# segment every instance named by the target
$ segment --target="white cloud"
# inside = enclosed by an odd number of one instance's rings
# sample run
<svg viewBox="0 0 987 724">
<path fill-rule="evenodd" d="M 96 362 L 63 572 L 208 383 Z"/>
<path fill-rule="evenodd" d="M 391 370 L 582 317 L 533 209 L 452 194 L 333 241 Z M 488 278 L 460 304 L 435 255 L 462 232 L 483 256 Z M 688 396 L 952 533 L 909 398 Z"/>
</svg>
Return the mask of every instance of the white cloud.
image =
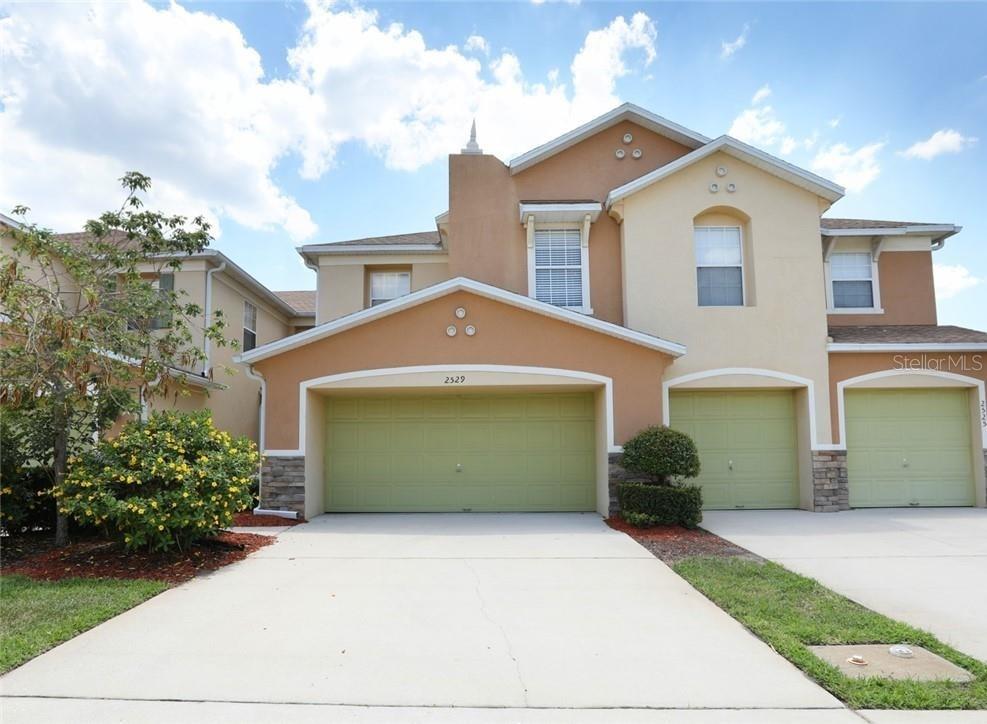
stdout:
<svg viewBox="0 0 987 724">
<path fill-rule="evenodd" d="M 842 120 L 842 116 L 838 116 L 833 118 L 828 121 L 828 126 L 831 128 L 837 128 L 840 124 Z"/>
<path fill-rule="evenodd" d="M 880 173 L 880 166 L 876 156 L 884 146 L 884 142 L 874 142 L 854 150 L 844 143 L 837 143 L 820 149 L 811 164 L 812 169 L 832 179 L 850 191 L 860 191 L 876 179 Z"/>
<path fill-rule="evenodd" d="M 557 83 L 559 76 L 559 68 L 553 68 L 548 71 L 547 76 L 548 79 L 551 84 Z"/>
<path fill-rule="evenodd" d="M 616 80 L 630 72 L 632 60 L 646 67 L 656 58 L 657 30 L 646 13 L 617 17 L 605 27 L 589 32 L 570 66 L 571 86 L 550 74 L 548 84 L 526 80 L 518 57 L 504 52 L 485 65 L 454 46 L 431 48 L 416 29 L 381 23 L 377 13 L 352 4 L 338 6 L 328 0 L 309 0 L 309 16 L 288 56 L 291 71 L 282 79 L 265 79 L 260 57 L 232 22 L 175 4 L 159 7 L 137 1 L 126 4 L 11 6 L 0 22 L 5 69 L 0 76 L 0 152 L 5 170 L 0 176 L 0 207 L 21 203 L 58 208 L 41 222 L 69 230 L 116 198 L 116 179 L 128 170 L 141 170 L 154 178 L 154 198 L 185 212 L 207 212 L 214 218 L 226 217 L 251 228 L 282 228 L 297 240 L 311 236 L 316 228 L 310 216 L 274 179 L 274 169 L 285 156 L 298 156 L 300 176 L 314 180 L 331 169 L 341 144 L 360 143 L 382 158 L 390 168 L 414 170 L 462 146 L 475 115 L 482 148 L 505 158 L 545 141 L 617 105 Z"/>
<path fill-rule="evenodd" d="M 954 129 L 943 129 L 935 132 L 928 139 L 916 142 L 908 148 L 898 153 L 904 157 L 913 159 L 917 158 L 925 160 L 931 160 L 940 155 L 948 153 L 958 153 L 976 143 L 978 139 L 974 137 L 966 137 Z"/>
<path fill-rule="evenodd" d="M 473 34 L 468 37 L 465 42 L 464 47 L 466 51 L 476 52 L 485 54 L 489 54 L 489 45 L 486 39 L 482 35 Z"/>
<path fill-rule="evenodd" d="M 757 146 L 770 147 L 779 142 L 786 129 L 785 124 L 777 118 L 771 106 L 761 106 L 747 109 L 735 118 L 729 129 L 728 134 L 740 140 Z"/>
<path fill-rule="evenodd" d="M 721 51 L 720 58 L 725 59 L 730 58 L 747 44 L 750 28 L 750 23 L 745 23 L 740 34 L 737 38 L 732 41 L 721 41 Z"/>
<path fill-rule="evenodd" d="M 798 147 L 798 143 L 794 137 L 787 136 L 782 140 L 779 151 L 783 155 L 788 156 Z"/>
<path fill-rule="evenodd" d="M 938 299 L 949 299 L 968 289 L 980 285 L 984 280 L 973 276 L 967 268 L 962 265 L 956 265 L 934 264 L 933 269 L 936 295 Z"/>
<path fill-rule="evenodd" d="M 751 105 L 756 105 L 770 96 L 772 91 L 769 85 L 765 84 L 757 90 L 751 100 Z"/>
</svg>

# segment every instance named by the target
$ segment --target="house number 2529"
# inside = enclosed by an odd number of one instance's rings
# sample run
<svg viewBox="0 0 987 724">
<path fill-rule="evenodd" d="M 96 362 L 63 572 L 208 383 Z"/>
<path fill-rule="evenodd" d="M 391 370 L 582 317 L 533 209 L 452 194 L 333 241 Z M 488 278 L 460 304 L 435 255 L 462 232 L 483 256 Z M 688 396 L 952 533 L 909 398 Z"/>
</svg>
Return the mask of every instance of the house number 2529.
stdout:
<svg viewBox="0 0 987 724">
<path fill-rule="evenodd" d="M 446 376 L 444 379 L 444 384 L 461 384 L 465 383 L 466 379 L 465 375 L 458 375 L 454 376 Z"/>
</svg>

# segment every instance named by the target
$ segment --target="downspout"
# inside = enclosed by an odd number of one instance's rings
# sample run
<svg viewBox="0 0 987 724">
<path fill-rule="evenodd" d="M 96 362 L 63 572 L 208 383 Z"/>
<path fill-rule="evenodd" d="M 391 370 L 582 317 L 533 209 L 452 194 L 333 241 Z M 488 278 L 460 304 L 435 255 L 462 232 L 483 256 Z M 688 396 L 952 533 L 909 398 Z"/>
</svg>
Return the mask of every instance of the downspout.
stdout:
<svg viewBox="0 0 987 724">
<path fill-rule="evenodd" d="M 259 409 L 258 446 L 261 458 L 258 464 L 258 497 L 262 499 L 263 479 L 262 475 L 266 433 L 266 407 L 267 389 L 266 380 L 262 374 L 254 369 L 252 365 L 246 364 L 244 368 L 246 377 L 259 382 L 261 399 Z M 268 515 L 293 519 L 298 517 L 296 513 L 292 511 L 262 509 L 259 500 L 258 505 L 252 512 L 256 515 Z"/>
<path fill-rule="evenodd" d="M 207 328 L 211 325 L 212 311 L 212 278 L 214 274 L 224 271 L 227 266 L 227 262 L 223 261 L 217 266 L 207 271 L 205 289 L 204 315 L 205 327 Z M 203 347 L 204 359 L 204 367 L 203 376 L 211 379 L 212 361 L 211 357 L 212 349 L 211 341 L 204 331 Z"/>
<path fill-rule="evenodd" d="M 319 298 L 320 294 L 319 273 L 320 270 L 318 265 L 311 262 L 307 256 L 303 255 L 303 261 L 306 267 L 312 270 L 316 273 L 316 292 L 315 315 L 315 324 L 319 325 L 320 309 Z"/>
</svg>

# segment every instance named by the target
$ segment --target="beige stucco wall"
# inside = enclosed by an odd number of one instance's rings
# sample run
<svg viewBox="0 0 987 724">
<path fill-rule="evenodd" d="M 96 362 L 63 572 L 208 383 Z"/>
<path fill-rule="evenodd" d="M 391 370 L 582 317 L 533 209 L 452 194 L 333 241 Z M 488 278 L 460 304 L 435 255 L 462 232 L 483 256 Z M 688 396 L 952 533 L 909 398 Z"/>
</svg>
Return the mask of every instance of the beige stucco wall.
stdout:
<svg viewBox="0 0 987 724">
<path fill-rule="evenodd" d="M 829 425 L 826 308 L 819 236 L 819 200 L 817 196 L 726 154 L 716 153 L 623 200 L 623 275 L 626 298 L 625 325 L 687 345 L 688 353 L 671 366 L 666 378 L 723 368 L 757 368 L 805 378 L 814 381 L 816 428 L 820 443 L 829 443 Z M 742 307 L 699 307 L 693 233 L 694 220 L 712 210 L 720 221 L 724 213 L 734 215 L 745 229 L 745 275 L 751 292 Z M 736 193 L 710 193 L 709 186 L 712 181 L 737 184 Z M 717 166 L 725 166 L 729 172 L 722 178 L 715 175 Z"/>
<path fill-rule="evenodd" d="M 581 371 L 613 378 L 614 438 L 618 445 L 643 427 L 661 422 L 661 391 L 658 381 L 670 359 L 666 354 L 466 292 L 456 292 L 256 363 L 256 367 L 268 381 L 266 449 L 290 450 L 299 448 L 299 383 L 343 372 L 423 365 L 447 365 L 454 370 L 457 364 L 532 366 Z M 446 335 L 447 325 L 475 324 L 478 333 L 470 338 L 461 332 L 453 338 Z M 453 311 L 461 306 L 467 308 L 467 319 L 457 321 Z"/>
</svg>

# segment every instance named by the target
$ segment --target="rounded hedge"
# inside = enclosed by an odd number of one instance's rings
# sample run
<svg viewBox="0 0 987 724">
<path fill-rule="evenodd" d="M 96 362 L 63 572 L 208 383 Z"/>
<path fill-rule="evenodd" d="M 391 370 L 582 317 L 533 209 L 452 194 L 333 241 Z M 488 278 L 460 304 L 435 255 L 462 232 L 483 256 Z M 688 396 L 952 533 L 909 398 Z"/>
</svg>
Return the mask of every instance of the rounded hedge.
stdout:
<svg viewBox="0 0 987 724">
<path fill-rule="evenodd" d="M 652 426 L 643 430 L 626 442 L 623 447 L 623 467 L 631 471 L 650 476 L 657 482 L 667 483 L 683 479 L 696 477 L 700 471 L 700 462 L 695 442 L 686 434 L 664 426 Z"/>
<path fill-rule="evenodd" d="M 247 508 L 252 501 L 251 483 L 257 472 L 259 455 L 253 442 L 246 438 L 234 438 L 227 433 L 216 429 L 208 412 L 185 413 L 157 412 L 145 423 L 129 423 L 116 438 L 98 443 L 92 451 L 70 461 L 69 471 L 62 485 L 54 491 L 60 510 L 82 523 L 101 525 L 120 536 L 128 549 L 145 548 L 153 550 L 184 549 L 194 540 L 212 535 L 231 525 L 235 514 Z"/>
</svg>

